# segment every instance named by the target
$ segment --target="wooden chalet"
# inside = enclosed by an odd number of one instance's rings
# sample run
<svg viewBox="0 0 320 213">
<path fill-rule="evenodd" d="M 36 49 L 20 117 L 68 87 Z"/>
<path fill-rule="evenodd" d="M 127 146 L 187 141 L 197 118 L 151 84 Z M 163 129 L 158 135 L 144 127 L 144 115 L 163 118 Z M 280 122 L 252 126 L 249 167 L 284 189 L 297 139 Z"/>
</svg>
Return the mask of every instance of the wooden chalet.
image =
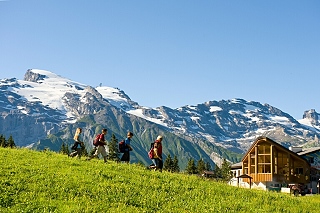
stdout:
<svg viewBox="0 0 320 213">
<path fill-rule="evenodd" d="M 240 175 L 247 175 L 252 178 L 241 178 L 241 184 L 249 188 L 252 182 L 252 188 L 269 189 L 275 187 L 280 187 L 292 183 L 297 183 L 306 184 L 310 182 L 310 164 L 305 158 L 275 142 L 269 138 L 265 137 L 260 137 L 256 139 L 242 159 L 241 164 L 237 164 L 232 168 L 234 173 L 234 179 Z M 239 177 L 237 180 L 239 185 Z"/>
</svg>

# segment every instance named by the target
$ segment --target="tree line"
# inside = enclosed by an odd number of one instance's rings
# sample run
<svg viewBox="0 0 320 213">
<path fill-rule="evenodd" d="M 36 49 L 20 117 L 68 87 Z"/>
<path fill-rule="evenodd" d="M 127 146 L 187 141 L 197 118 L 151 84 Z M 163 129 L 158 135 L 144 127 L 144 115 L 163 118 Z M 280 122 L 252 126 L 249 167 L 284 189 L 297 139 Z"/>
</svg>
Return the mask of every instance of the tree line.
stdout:
<svg viewBox="0 0 320 213">
<path fill-rule="evenodd" d="M 232 177 L 233 176 L 231 170 L 231 163 L 229 162 L 224 158 L 222 163 L 220 167 L 217 165 L 214 166 L 216 167 L 212 170 L 209 162 L 204 162 L 204 161 L 201 157 L 195 164 L 195 160 L 191 158 L 190 158 L 187 165 L 186 170 L 186 171 L 188 174 L 192 174 L 205 175 L 204 171 L 205 172 L 206 170 L 207 173 L 211 171 L 210 176 L 212 178 L 218 179 L 222 181 L 229 181 Z"/>
<path fill-rule="evenodd" d="M 11 134 L 7 140 L 5 136 L 1 134 L 0 137 L 0 147 L 5 147 L 12 148 L 16 147 L 14 140 Z"/>
</svg>

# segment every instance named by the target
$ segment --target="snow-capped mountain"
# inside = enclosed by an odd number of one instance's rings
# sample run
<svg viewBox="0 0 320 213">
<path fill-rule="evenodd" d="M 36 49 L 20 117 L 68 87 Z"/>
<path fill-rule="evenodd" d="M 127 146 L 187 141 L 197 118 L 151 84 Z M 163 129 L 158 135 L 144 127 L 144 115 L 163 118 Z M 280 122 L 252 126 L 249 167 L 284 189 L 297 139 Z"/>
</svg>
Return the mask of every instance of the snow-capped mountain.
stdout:
<svg viewBox="0 0 320 213">
<path fill-rule="evenodd" d="M 154 121 L 167 127 L 177 134 L 200 138 L 204 139 L 234 151 L 245 151 L 258 136 L 265 135 L 272 138 L 276 141 L 291 145 L 310 145 L 308 146 L 318 145 L 318 139 L 320 135 L 320 126 L 318 113 L 313 110 L 305 111 L 303 119 L 298 121 L 288 114 L 270 105 L 251 101 L 246 101 L 242 99 L 232 99 L 234 100 L 211 101 L 193 106 L 189 105 L 175 109 L 171 109 L 163 106 L 155 109 L 142 108 L 128 111 L 130 113 L 143 117 L 151 121 Z"/>
<path fill-rule="evenodd" d="M 4 79 L 0 80 L 0 110 L 1 114 L 0 119 L 0 133 L 6 135 L 13 135 L 18 146 L 26 146 L 39 140 L 46 137 L 49 134 L 55 133 L 68 124 L 76 122 L 83 114 L 93 113 L 103 109 L 105 105 L 110 105 L 101 95 L 100 93 L 93 88 L 70 80 L 59 76 L 51 72 L 42 70 L 28 70 L 25 75 L 24 80 L 18 80 L 14 78 L 10 79 Z"/>
<path fill-rule="evenodd" d="M 51 133 L 55 133 L 60 129 L 79 120 L 83 116 L 97 113 L 107 107 L 113 110 L 117 110 L 130 115 L 138 117 L 161 126 L 173 133 L 184 138 L 204 140 L 236 152 L 244 152 L 258 136 L 264 135 L 284 144 L 297 145 L 307 145 L 311 146 L 318 145 L 318 139 L 320 135 L 320 129 L 319 114 L 314 110 L 309 110 L 304 113 L 303 119 L 298 121 L 288 114 L 270 105 L 257 102 L 240 99 L 212 101 L 196 105 L 189 105 L 174 109 L 163 106 L 156 108 L 142 107 L 136 102 L 132 101 L 126 93 L 117 88 L 105 87 L 99 87 L 95 88 L 67 79 L 48 71 L 32 69 L 27 71 L 23 80 L 18 80 L 14 78 L 0 80 L 0 134 L 13 135 L 18 146 L 26 146 L 35 142 Z"/>
</svg>

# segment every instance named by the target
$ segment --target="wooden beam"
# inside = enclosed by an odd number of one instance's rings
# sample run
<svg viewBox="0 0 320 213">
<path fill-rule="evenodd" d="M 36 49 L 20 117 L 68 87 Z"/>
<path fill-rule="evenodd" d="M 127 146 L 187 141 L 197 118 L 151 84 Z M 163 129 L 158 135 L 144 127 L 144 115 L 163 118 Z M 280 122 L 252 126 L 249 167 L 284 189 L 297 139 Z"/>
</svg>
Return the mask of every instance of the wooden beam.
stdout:
<svg viewBox="0 0 320 213">
<path fill-rule="evenodd" d="M 270 160 L 271 166 L 270 164 L 271 169 L 270 167 L 271 171 L 270 170 L 271 173 L 273 178 L 274 170 L 274 157 L 273 153 L 274 145 L 271 145 L 270 150 Z"/>
<path fill-rule="evenodd" d="M 256 146 L 255 149 L 255 173 L 257 176 L 258 172 L 258 146 Z"/>
</svg>

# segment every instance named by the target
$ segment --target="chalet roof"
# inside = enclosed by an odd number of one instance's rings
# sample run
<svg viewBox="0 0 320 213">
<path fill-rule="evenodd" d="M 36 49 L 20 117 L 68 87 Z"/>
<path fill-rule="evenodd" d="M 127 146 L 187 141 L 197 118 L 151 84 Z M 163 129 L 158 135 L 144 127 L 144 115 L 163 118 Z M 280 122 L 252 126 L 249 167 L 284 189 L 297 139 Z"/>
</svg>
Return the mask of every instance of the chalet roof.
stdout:
<svg viewBox="0 0 320 213">
<path fill-rule="evenodd" d="M 313 148 L 308 148 L 303 150 L 303 151 L 296 153 L 300 156 L 312 153 L 320 150 L 320 147 L 311 147 Z"/>
<path fill-rule="evenodd" d="M 243 157 L 241 161 L 243 161 L 246 157 L 256 145 L 258 143 L 262 141 L 264 141 L 270 143 L 270 144 L 275 146 L 283 150 L 284 151 L 285 151 L 302 160 L 307 162 L 308 164 L 308 161 L 299 155 L 297 153 L 293 152 L 280 144 L 267 137 L 261 136 L 259 137 L 258 137 L 248 150 Z"/>
<path fill-rule="evenodd" d="M 238 169 L 242 168 L 242 162 L 237 162 L 239 163 L 236 163 L 232 165 L 231 164 L 231 169 L 236 169 L 240 168 Z"/>
</svg>

